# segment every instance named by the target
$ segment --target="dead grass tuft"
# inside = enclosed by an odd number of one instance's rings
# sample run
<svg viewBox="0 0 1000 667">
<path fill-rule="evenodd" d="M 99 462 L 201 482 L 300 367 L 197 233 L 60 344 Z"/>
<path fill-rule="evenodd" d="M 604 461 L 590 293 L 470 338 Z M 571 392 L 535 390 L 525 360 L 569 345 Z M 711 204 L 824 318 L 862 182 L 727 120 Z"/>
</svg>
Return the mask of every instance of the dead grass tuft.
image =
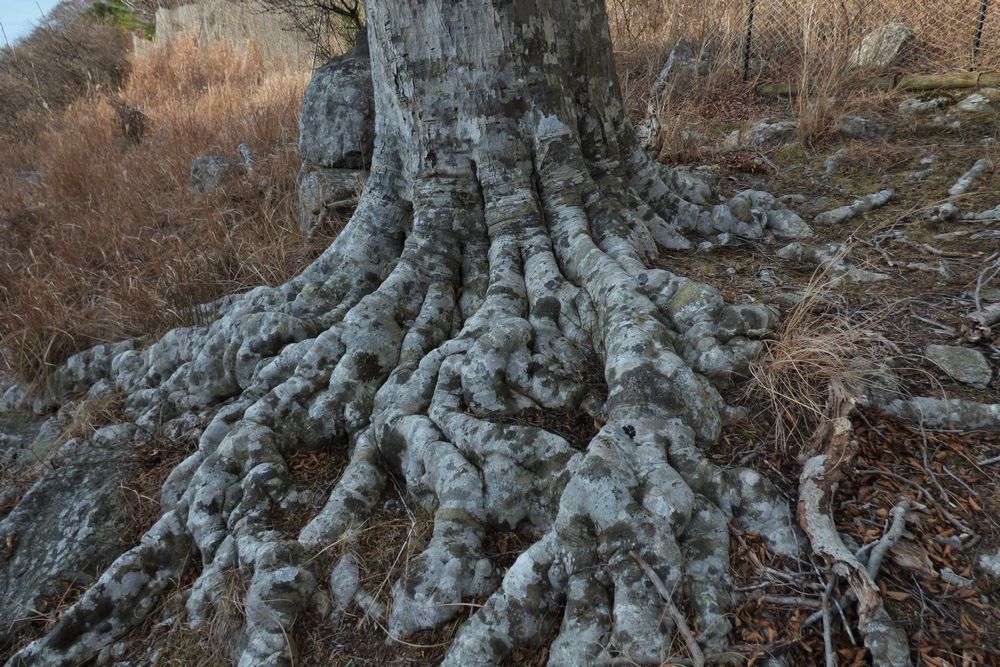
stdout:
<svg viewBox="0 0 1000 667">
<path fill-rule="evenodd" d="M 194 321 L 197 304 L 256 285 L 280 283 L 298 272 L 329 240 L 304 238 L 298 231 L 295 198 L 297 115 L 308 72 L 266 69 L 253 50 L 234 50 L 221 43 L 205 48 L 192 39 L 134 58 L 131 76 L 123 89 L 111 95 L 76 102 L 64 111 L 46 117 L 36 137 L 26 141 L 0 136 L 0 147 L 10 158 L 0 170 L 0 233 L 7 241 L 0 250 L 0 347 L 5 365 L 22 378 L 37 378 L 75 352 L 101 342 L 159 333 Z M 190 160 L 200 154 L 234 155 L 239 143 L 246 143 L 256 156 L 253 171 L 214 193 L 195 196 L 188 187 Z M 111 99 L 139 108 L 147 118 L 146 138 L 138 146 L 121 136 Z M 34 186 L 18 176 L 19 169 L 39 172 Z"/>
<path fill-rule="evenodd" d="M 810 437 L 822 419 L 831 384 L 836 381 L 861 390 L 871 383 L 878 361 L 886 358 L 886 348 L 893 347 L 878 331 L 878 323 L 887 317 L 887 312 L 850 311 L 837 292 L 837 284 L 829 269 L 820 269 L 812 276 L 799 301 L 789 314 L 773 339 L 766 341 L 763 353 L 751 366 L 751 379 L 745 391 L 749 402 L 761 404 L 772 425 L 770 437 L 784 455 L 795 450 Z M 850 253 L 846 243 L 838 259 Z"/>
</svg>

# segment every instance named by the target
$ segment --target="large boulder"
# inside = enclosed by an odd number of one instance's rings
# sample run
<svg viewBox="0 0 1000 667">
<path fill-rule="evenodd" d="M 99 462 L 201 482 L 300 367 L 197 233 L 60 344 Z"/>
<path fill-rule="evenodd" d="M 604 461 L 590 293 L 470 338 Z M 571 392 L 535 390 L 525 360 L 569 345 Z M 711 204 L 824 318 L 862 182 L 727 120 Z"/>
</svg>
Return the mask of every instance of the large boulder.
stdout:
<svg viewBox="0 0 1000 667">
<path fill-rule="evenodd" d="M 664 94 L 672 96 L 682 95 L 688 92 L 698 76 L 706 74 L 711 61 L 703 49 L 699 49 L 693 42 L 682 37 L 674 45 L 663 67 L 658 74 L 651 88 L 651 92 L 653 96 Z"/>
<path fill-rule="evenodd" d="M 358 33 L 358 41 L 353 50 L 317 69 L 305 91 L 300 119 L 299 146 L 302 164 L 298 179 L 300 226 L 304 232 L 309 232 L 331 215 L 348 213 L 355 205 L 364 179 L 362 170 L 370 166 L 374 140 L 374 104 L 369 55 L 364 31 Z"/>
<path fill-rule="evenodd" d="M 885 68 L 899 63 L 905 53 L 906 48 L 913 40 L 916 34 L 904 24 L 895 22 L 887 24 L 876 29 L 864 37 L 861 43 L 851 56 L 850 61 L 851 65 L 861 68 Z"/>
<path fill-rule="evenodd" d="M 131 446 L 136 430 L 131 424 L 100 428 L 91 437 L 67 441 L 45 464 L 45 471 L 0 523 L 0 652 L 20 635 L 21 623 L 28 622 L 36 610 L 43 610 L 63 597 L 69 588 L 89 585 L 108 563 L 130 546 L 134 509 L 125 489 L 137 470 L 136 455 Z"/>
<path fill-rule="evenodd" d="M 364 33 L 359 31 L 357 45 L 349 52 L 317 69 L 305 91 L 300 118 L 299 150 L 302 160 L 315 166 L 327 168 L 363 168 L 370 164 L 374 140 L 374 103 L 369 54 Z"/>
</svg>

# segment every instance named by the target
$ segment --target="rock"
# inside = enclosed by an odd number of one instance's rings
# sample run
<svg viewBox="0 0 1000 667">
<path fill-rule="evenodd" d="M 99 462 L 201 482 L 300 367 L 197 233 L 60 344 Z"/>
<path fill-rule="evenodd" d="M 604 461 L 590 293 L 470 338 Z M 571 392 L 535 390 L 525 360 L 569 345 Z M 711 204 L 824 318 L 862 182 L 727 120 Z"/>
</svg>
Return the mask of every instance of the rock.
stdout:
<svg viewBox="0 0 1000 667">
<path fill-rule="evenodd" d="M 937 96 L 932 98 L 920 97 L 910 98 L 902 102 L 899 106 L 900 113 L 907 114 L 926 114 L 946 108 L 955 102 L 953 99 L 947 96 Z"/>
<path fill-rule="evenodd" d="M 37 171 L 15 171 L 15 177 L 19 180 L 29 185 L 37 185 L 41 179 L 41 173 Z"/>
<path fill-rule="evenodd" d="M 978 561 L 979 566 L 989 574 L 995 577 L 1000 577 L 1000 548 L 990 555 L 986 553 L 980 555 Z"/>
<path fill-rule="evenodd" d="M 841 148 L 827 158 L 824 163 L 824 171 L 827 175 L 831 175 L 836 172 L 840 162 L 848 152 L 846 148 Z"/>
<path fill-rule="evenodd" d="M 305 91 L 300 118 L 299 151 L 304 161 L 323 168 L 362 168 L 370 164 L 374 139 L 374 105 L 369 53 L 366 39 L 362 30 L 358 35 L 358 43 L 351 51 L 317 69 Z"/>
<path fill-rule="evenodd" d="M 988 384 L 992 376 L 992 369 L 983 354 L 971 348 L 941 345 L 929 345 L 925 352 L 925 356 L 947 373 L 951 377 L 957 381 L 984 389 Z"/>
<path fill-rule="evenodd" d="M 941 223 L 951 222 L 959 218 L 960 211 L 956 205 L 950 202 L 947 202 L 939 206 L 933 206 L 927 209 L 919 216 L 921 220 L 924 220 L 934 224 Z"/>
<path fill-rule="evenodd" d="M 374 105 L 369 53 L 366 39 L 362 30 L 354 48 L 343 56 L 329 62 L 315 72 L 305 91 L 300 119 L 299 149 L 303 162 L 298 179 L 300 227 L 305 233 L 311 231 L 332 213 L 349 214 L 357 202 L 364 180 L 361 170 L 370 164 L 374 140 Z"/>
<path fill-rule="evenodd" d="M 996 88 L 984 88 L 970 95 L 957 104 L 956 110 L 968 113 L 988 113 L 996 111 L 1000 111 L 1000 89 Z"/>
<path fill-rule="evenodd" d="M 881 140 L 886 138 L 890 134 L 891 130 L 886 126 L 875 121 L 857 116 L 844 116 L 839 120 L 838 130 L 840 134 L 847 138 L 864 140 Z"/>
<path fill-rule="evenodd" d="M 242 167 L 241 163 L 237 160 L 221 156 L 200 156 L 193 158 L 191 166 L 190 179 L 192 187 L 199 192 L 206 193 L 216 190 L 223 180 L 234 173 Z"/>
<path fill-rule="evenodd" d="M 744 142 L 747 146 L 761 147 L 788 144 L 797 140 L 798 127 L 795 121 L 780 121 L 771 123 L 767 118 L 754 124 L 747 130 Z"/>
<path fill-rule="evenodd" d="M 300 228 L 306 233 L 318 226 L 332 213 L 339 213 L 347 216 L 356 205 L 359 195 L 364 185 L 364 172 L 353 169 L 325 169 L 303 165 L 303 170 L 300 174 L 298 187 L 299 191 Z"/>
<path fill-rule="evenodd" d="M 669 55 L 666 62 L 654 81 L 651 90 L 652 96 L 657 96 L 665 93 L 672 96 L 685 94 L 700 74 L 704 74 L 710 61 L 704 52 L 688 39 L 682 38 L 676 42 Z"/>
<path fill-rule="evenodd" d="M 860 45 L 851 55 L 850 64 L 855 67 L 864 68 L 883 68 L 898 64 L 904 54 L 905 48 L 915 37 L 914 32 L 904 24 L 895 22 L 887 24 L 876 29 L 864 37 Z"/>
<path fill-rule="evenodd" d="M 936 115 L 931 120 L 931 125 L 936 128 L 954 131 L 961 129 L 961 121 L 953 116 L 945 115 Z"/>
<path fill-rule="evenodd" d="M 122 492 L 136 470 L 134 448 L 135 426 L 118 425 L 99 429 L 89 438 L 69 441 L 47 462 L 45 474 L 35 482 L 13 510 L 0 523 L 0 558 L 5 564 L 0 570 L 0 619 L 4 619 L 4 631 L 9 631 L 9 623 L 30 616 L 30 610 L 43 608 L 45 598 L 60 599 L 69 584 L 88 585 L 107 564 L 132 544 L 129 533 L 135 519 L 134 500 Z"/>
</svg>

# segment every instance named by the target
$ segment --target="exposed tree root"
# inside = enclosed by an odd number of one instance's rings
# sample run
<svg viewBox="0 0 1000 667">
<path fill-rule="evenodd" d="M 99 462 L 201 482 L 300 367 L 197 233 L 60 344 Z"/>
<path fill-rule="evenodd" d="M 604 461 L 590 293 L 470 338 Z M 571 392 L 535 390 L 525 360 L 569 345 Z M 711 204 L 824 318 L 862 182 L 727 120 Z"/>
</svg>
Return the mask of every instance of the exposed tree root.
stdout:
<svg viewBox="0 0 1000 667">
<path fill-rule="evenodd" d="M 433 537 L 393 589 L 388 631 L 399 638 L 449 621 L 464 599 L 489 595 L 487 603 L 460 631 L 446 664 L 499 664 L 513 647 L 536 645 L 561 621 L 549 662 L 562 665 L 622 655 L 651 660 L 669 647 L 673 625 L 654 584 L 630 554 L 634 552 L 669 587 L 682 591 L 694 610 L 700 641 L 711 654 L 725 650 L 729 625 L 728 522 L 735 517 L 786 553 L 797 549 L 791 518 L 763 478 L 748 470 L 719 470 L 703 457 L 696 444 L 714 440 L 731 413 L 716 390 L 743 369 L 774 317 L 760 306 L 729 306 L 708 286 L 645 266 L 657 245 L 633 207 L 612 207 L 565 127 L 552 121 L 538 129 L 537 172 L 525 163 L 478 192 L 467 178 L 431 182 L 409 212 L 372 183 L 353 221 L 330 250 L 299 278 L 277 289 L 259 289 L 223 305 L 219 319 L 209 326 L 172 332 L 146 350 L 106 346 L 73 358 L 58 375 L 55 396 L 72 395 L 102 377 L 129 393 L 127 415 L 144 428 L 176 429 L 196 413 L 214 412 L 198 447 L 169 477 L 163 488 L 164 515 L 137 546 L 120 557 L 50 633 L 19 652 L 13 664 L 50 664 L 85 661 L 141 621 L 195 550 L 204 566 L 187 599 L 188 622 L 197 628 L 223 600 L 226 573 L 235 568 L 250 575 L 240 665 L 283 664 L 293 657 L 286 633 L 300 611 L 316 604 L 328 573 L 315 571 L 310 554 L 327 547 L 368 517 L 392 474 L 435 519 Z M 323 508 L 292 542 L 270 527 L 267 517 L 290 494 L 288 455 L 349 441 L 351 459 Z M 503 421 L 528 409 L 588 410 L 604 425 L 584 452 L 544 429 Z M 500 583 L 483 551 L 484 534 L 495 526 L 542 535 L 512 566 Z M 602 357 L 609 398 L 580 382 L 579 368 L 594 350 Z"/>
<path fill-rule="evenodd" d="M 676 627 L 650 573 L 689 607 L 706 655 L 724 653 L 729 631 L 729 522 L 736 520 L 782 554 L 799 554 L 800 544 L 790 510 L 764 477 L 747 469 L 719 469 L 700 452 L 737 415 L 719 392 L 744 372 L 775 314 L 761 305 L 731 305 L 707 285 L 650 266 L 660 249 L 689 246 L 683 232 L 796 235 L 800 225 L 762 192 L 710 208 L 703 188 L 651 162 L 638 146 L 614 86 L 610 58 L 581 57 L 581 45 L 557 36 L 552 6 L 522 27 L 537 62 L 507 63 L 530 96 L 487 82 L 462 80 L 476 69 L 422 68 L 430 42 L 408 28 L 434 15 L 404 3 L 373 3 L 369 10 L 378 128 L 372 172 L 354 217 L 331 247 L 301 275 L 278 288 L 261 288 L 218 304 L 218 318 L 208 326 L 174 330 L 142 351 L 133 344 L 98 347 L 73 359 L 55 376 L 51 396 L 56 403 L 103 379 L 127 394 L 126 415 L 138 428 L 168 432 L 205 418 L 198 450 L 173 471 L 162 488 L 164 515 L 135 547 L 120 556 L 50 632 L 19 651 L 11 664 L 73 664 L 86 661 L 141 622 L 193 553 L 203 565 L 187 599 L 187 622 L 198 627 L 226 602 L 226 576 L 237 570 L 249 581 L 239 665 L 285 665 L 295 658 L 287 631 L 303 609 L 326 613 L 370 595 L 356 586 L 334 591 L 335 606 L 322 588 L 329 575 L 315 556 L 369 518 L 391 479 L 434 518 L 434 534 L 393 585 L 387 632 L 396 639 L 446 623 L 468 598 L 488 598 L 461 628 L 443 663 L 450 665 L 502 664 L 515 648 L 539 646 L 557 629 L 548 664 L 575 665 L 626 658 L 644 663 L 668 654 Z M 270 516 L 294 496 L 288 457 L 325 448 L 344 448 L 349 462 L 321 511 L 292 540 L 273 528 Z M 588 411 L 602 426 L 584 450 L 546 429 L 510 421 L 525 410 Z M 483 544 L 489 530 L 514 529 L 537 539 L 505 573 L 494 571 Z M 565 1 L 592 36 L 610 44 L 601 4 Z M 457 54 L 494 53 L 489 33 L 437 30 L 435 39 L 460 39 Z M 517 3 L 484 9 L 472 1 L 467 7 L 498 21 L 521 21 Z M 584 384 L 578 370 L 599 357 L 607 391 Z M 406 104 L 417 97 L 427 107 L 417 114 Z M 455 90 L 487 90 L 484 100 Z M 341 560 L 336 571 L 349 576 L 352 563 Z"/>
</svg>

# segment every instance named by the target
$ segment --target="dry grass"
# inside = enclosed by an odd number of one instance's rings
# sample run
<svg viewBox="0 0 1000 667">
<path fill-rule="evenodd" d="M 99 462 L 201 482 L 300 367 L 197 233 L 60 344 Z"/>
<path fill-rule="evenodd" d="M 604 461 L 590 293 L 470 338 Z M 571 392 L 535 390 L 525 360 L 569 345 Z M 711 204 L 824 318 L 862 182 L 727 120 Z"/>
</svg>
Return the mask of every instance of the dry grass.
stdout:
<svg viewBox="0 0 1000 667">
<path fill-rule="evenodd" d="M 751 365 L 751 379 L 745 391 L 749 402 L 762 404 L 772 424 L 771 439 L 783 454 L 794 450 L 808 439 L 822 419 L 831 384 L 836 382 L 861 390 L 873 381 L 878 360 L 886 358 L 886 349 L 893 346 L 878 331 L 878 323 L 887 317 L 887 312 L 850 312 L 837 292 L 837 284 L 829 269 L 820 268 L 802 291 L 802 297 L 785 319 L 773 339 L 766 341 L 763 353 Z M 846 243 L 837 259 L 847 256 L 851 248 Z"/>
<path fill-rule="evenodd" d="M 240 52 L 219 44 L 206 48 L 189 38 L 134 59 L 131 78 L 114 97 L 141 109 L 148 118 L 146 138 L 138 147 L 122 138 L 108 95 L 78 102 L 46 118 L 36 138 L 26 141 L 0 136 L 0 148 L 8 157 L 0 171 L 0 311 L 0 345 L 8 368 L 24 378 L 36 378 L 71 354 L 99 342 L 157 333 L 192 322 L 197 304 L 259 284 L 276 284 L 295 274 L 327 243 L 323 238 L 309 242 L 297 231 L 294 185 L 297 166 L 297 113 L 308 72 L 265 69 L 253 49 Z M 234 155 L 239 143 L 246 143 L 256 155 L 253 172 L 212 194 L 195 196 L 188 187 L 190 160 L 200 154 Z M 17 170 L 39 171 L 39 183 L 31 186 L 18 177 Z"/>
<path fill-rule="evenodd" d="M 838 121 L 847 110 L 848 91 L 857 82 L 858 74 L 849 64 L 853 46 L 850 32 L 842 30 L 839 23 L 826 21 L 820 14 L 820 0 L 813 0 L 807 6 L 802 18 L 801 42 L 797 80 L 796 110 L 798 118 L 799 132 L 802 143 L 809 148 L 815 148 L 835 134 Z"/>
</svg>

